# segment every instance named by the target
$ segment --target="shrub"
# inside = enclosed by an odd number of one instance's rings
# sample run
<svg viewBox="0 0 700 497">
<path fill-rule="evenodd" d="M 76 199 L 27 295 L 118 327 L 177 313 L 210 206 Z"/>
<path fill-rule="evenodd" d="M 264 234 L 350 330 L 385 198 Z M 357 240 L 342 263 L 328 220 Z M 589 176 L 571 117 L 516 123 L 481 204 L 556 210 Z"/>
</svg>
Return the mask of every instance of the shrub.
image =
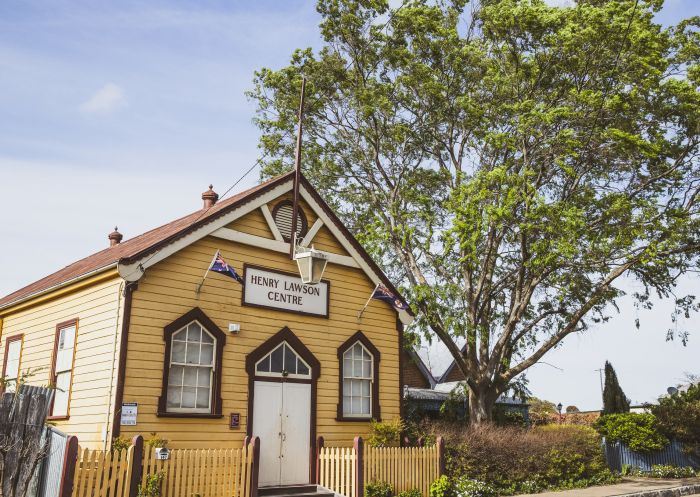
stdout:
<svg viewBox="0 0 700 497">
<path fill-rule="evenodd" d="M 499 497 L 496 489 L 487 483 L 478 480 L 461 477 L 454 482 L 455 496 L 458 497 Z"/>
<path fill-rule="evenodd" d="M 645 475 L 654 478 L 688 478 L 696 476 L 695 471 L 690 467 L 681 467 L 670 465 L 653 465 L 650 471 Z"/>
<path fill-rule="evenodd" d="M 631 449 L 638 452 L 650 452 L 662 449 L 668 445 L 669 441 L 658 429 L 656 417 L 652 414 L 640 413 L 625 413 L 623 414 L 613 414 L 602 416 L 594 425 L 597 431 L 603 436 L 605 436 L 607 441 L 614 442 L 618 441 L 626 444 Z"/>
<path fill-rule="evenodd" d="M 162 447 L 166 447 L 168 443 L 168 440 L 158 436 L 156 432 L 151 432 L 151 437 L 144 442 L 146 446 L 152 449 Z"/>
<path fill-rule="evenodd" d="M 161 497 L 161 486 L 165 475 L 163 471 L 156 473 L 147 475 L 138 490 L 138 497 Z"/>
<path fill-rule="evenodd" d="M 658 405 L 650 406 L 651 411 L 657 418 L 659 430 L 667 437 L 682 442 L 689 452 L 700 459 L 700 383 L 691 384 L 686 391 L 660 398 Z"/>
<path fill-rule="evenodd" d="M 454 487 L 452 482 L 446 475 L 442 475 L 431 484 L 429 491 L 430 497 L 454 497 Z"/>
<path fill-rule="evenodd" d="M 365 485 L 364 494 L 365 497 L 392 497 L 394 493 L 394 489 L 390 483 L 381 481 L 374 481 L 368 483 Z"/>
<path fill-rule="evenodd" d="M 466 427 L 462 424 L 436 422 L 422 424 L 420 429 L 426 432 L 443 434 L 446 446 L 446 471 L 448 476 L 456 479 L 462 477 L 488 483 L 502 495 L 508 495 L 518 492 L 529 492 L 535 489 L 575 488 L 614 481 L 616 477 L 608 470 L 598 435 L 593 429 L 584 426 L 566 425 L 550 425 L 528 429 L 510 426 L 501 427 L 493 426 Z M 439 479 L 434 485 L 435 494 L 430 497 L 452 497 L 445 481 Z"/>
<path fill-rule="evenodd" d="M 417 488 L 413 488 L 413 489 L 403 491 L 398 494 L 397 497 L 422 497 L 421 491 Z"/>
<path fill-rule="evenodd" d="M 384 422 L 379 422 L 372 420 L 370 424 L 370 431 L 367 440 L 367 445 L 374 447 L 382 447 L 399 446 L 402 433 L 404 430 L 404 422 L 399 418 L 395 418 L 390 421 Z"/>
<path fill-rule="evenodd" d="M 112 438 L 111 452 L 118 452 L 122 450 L 127 449 L 131 446 L 131 441 L 122 436 Z"/>
</svg>

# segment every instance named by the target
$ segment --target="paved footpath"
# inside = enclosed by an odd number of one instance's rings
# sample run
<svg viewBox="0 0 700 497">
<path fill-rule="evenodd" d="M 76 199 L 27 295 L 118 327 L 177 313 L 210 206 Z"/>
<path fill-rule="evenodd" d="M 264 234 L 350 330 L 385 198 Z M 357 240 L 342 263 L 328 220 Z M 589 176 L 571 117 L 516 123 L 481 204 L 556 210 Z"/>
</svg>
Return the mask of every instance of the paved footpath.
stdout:
<svg viewBox="0 0 700 497">
<path fill-rule="evenodd" d="M 614 497 L 618 496 L 641 497 L 672 497 L 700 495 L 700 478 L 670 480 L 641 478 L 637 479 L 626 478 L 619 484 L 562 491 L 522 495 L 517 497 Z"/>
</svg>

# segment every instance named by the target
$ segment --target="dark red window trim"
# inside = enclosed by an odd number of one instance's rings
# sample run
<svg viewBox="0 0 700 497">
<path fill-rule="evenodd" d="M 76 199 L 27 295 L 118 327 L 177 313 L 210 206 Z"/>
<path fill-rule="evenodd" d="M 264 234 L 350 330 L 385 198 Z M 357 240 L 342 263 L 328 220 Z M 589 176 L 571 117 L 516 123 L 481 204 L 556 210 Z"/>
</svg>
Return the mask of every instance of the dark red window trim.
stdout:
<svg viewBox="0 0 700 497">
<path fill-rule="evenodd" d="M 23 341 L 24 334 L 15 334 L 17 335 L 10 336 L 6 338 L 4 356 L 3 362 L 2 377 L 5 378 L 6 376 L 6 369 L 8 357 L 8 351 L 10 343 L 20 340 Z M 0 387 L 0 393 L 4 392 L 5 386 L 3 383 Z M 20 366 L 21 368 L 21 356 L 22 352 L 20 349 Z M 20 367 L 18 369 L 18 379 L 20 374 Z"/>
<path fill-rule="evenodd" d="M 72 392 L 72 387 L 75 363 L 75 357 L 78 333 L 78 328 L 79 318 L 74 318 L 57 324 L 55 328 L 54 346 L 53 350 L 52 361 L 49 378 L 50 384 L 55 386 L 57 381 L 56 374 L 56 364 L 60 332 L 63 329 L 71 326 L 75 326 L 73 350 L 73 355 L 71 365 L 71 378 L 69 386 L 67 408 L 65 415 L 53 416 L 53 399 L 50 407 L 48 419 L 51 420 L 67 420 L 70 416 L 70 403 Z"/>
<path fill-rule="evenodd" d="M 339 380 L 338 395 L 337 414 L 336 421 L 367 421 L 373 419 L 377 421 L 381 421 L 379 399 L 379 374 L 380 352 L 362 332 L 358 331 L 347 340 L 338 348 L 337 353 L 339 364 Z M 343 354 L 359 341 L 370 353 L 373 357 L 373 376 L 371 397 L 372 403 L 370 416 L 366 417 L 347 417 L 343 415 L 343 391 L 344 367 Z"/>
<path fill-rule="evenodd" d="M 223 364 L 223 349 L 226 339 L 225 333 L 199 308 L 195 307 L 171 323 L 164 327 L 165 350 L 164 354 L 162 386 L 161 395 L 158 400 L 157 417 L 186 418 L 201 418 L 210 419 L 223 417 L 222 412 L 221 383 Z M 205 413 L 167 412 L 167 394 L 172 338 L 174 333 L 193 321 L 197 321 L 210 333 L 216 338 L 214 379 L 212 387 L 211 412 Z"/>
</svg>

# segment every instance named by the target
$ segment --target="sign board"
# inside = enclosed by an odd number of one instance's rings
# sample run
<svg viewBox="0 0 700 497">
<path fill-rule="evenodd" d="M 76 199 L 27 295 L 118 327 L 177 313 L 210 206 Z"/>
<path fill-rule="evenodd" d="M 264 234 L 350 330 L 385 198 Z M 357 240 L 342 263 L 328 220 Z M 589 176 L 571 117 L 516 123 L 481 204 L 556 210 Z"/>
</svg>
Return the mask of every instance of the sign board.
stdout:
<svg viewBox="0 0 700 497">
<path fill-rule="evenodd" d="M 232 429 L 236 429 L 240 428 L 240 413 L 230 413 L 230 421 L 229 428 Z"/>
<path fill-rule="evenodd" d="M 244 278 L 243 305 L 253 306 L 319 316 L 328 317 L 329 297 L 330 282 L 323 280 L 317 285 L 307 285 L 303 284 L 298 274 L 287 273 L 244 264 Z"/>
<path fill-rule="evenodd" d="M 132 426 L 137 424 L 138 403 L 124 403 L 122 404 L 120 425 Z"/>
</svg>

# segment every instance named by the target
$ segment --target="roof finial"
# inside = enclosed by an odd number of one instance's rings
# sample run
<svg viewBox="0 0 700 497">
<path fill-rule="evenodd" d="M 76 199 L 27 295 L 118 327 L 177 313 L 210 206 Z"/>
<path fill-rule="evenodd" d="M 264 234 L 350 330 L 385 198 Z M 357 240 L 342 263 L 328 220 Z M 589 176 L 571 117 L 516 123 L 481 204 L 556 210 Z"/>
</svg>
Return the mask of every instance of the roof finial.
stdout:
<svg viewBox="0 0 700 497">
<path fill-rule="evenodd" d="M 209 186 L 209 190 L 203 193 L 201 197 L 203 201 L 203 208 L 206 209 L 211 208 L 217 201 L 219 197 L 217 193 L 213 191 L 213 186 L 211 183 Z"/>
<path fill-rule="evenodd" d="M 114 246 L 119 244 L 123 238 L 123 235 L 118 231 L 118 227 L 116 226 L 115 225 L 114 231 L 108 235 L 108 239 L 110 240 L 110 247 Z"/>
</svg>

